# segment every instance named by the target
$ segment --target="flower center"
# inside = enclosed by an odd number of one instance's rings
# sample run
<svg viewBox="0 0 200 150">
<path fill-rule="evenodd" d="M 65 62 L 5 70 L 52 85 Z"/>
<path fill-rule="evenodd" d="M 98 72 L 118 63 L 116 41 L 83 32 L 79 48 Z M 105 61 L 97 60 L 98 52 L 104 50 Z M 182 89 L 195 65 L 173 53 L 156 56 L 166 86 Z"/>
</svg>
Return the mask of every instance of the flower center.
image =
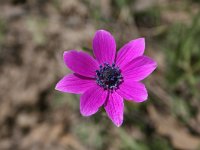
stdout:
<svg viewBox="0 0 200 150">
<path fill-rule="evenodd" d="M 105 89 L 109 89 L 114 90 L 112 89 L 117 89 L 119 84 L 121 83 L 123 78 L 122 77 L 121 72 L 119 68 L 120 67 L 115 66 L 115 64 L 109 65 L 108 63 L 104 63 L 104 65 L 100 65 L 100 69 L 98 70 L 96 70 L 96 80 L 97 84 L 104 88 Z"/>
</svg>

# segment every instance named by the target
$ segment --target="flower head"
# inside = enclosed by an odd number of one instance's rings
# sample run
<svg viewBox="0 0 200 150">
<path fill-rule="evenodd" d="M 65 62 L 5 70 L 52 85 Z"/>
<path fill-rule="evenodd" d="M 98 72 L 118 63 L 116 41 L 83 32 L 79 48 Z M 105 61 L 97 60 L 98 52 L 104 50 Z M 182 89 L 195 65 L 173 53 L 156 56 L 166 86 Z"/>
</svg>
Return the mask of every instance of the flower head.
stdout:
<svg viewBox="0 0 200 150">
<path fill-rule="evenodd" d="M 145 42 L 144 38 L 140 38 L 133 40 L 126 44 L 121 48 L 116 55 L 116 45 L 114 37 L 107 31 L 103 30 L 98 30 L 95 35 L 93 41 L 93 50 L 95 59 L 86 53 L 74 50 L 65 51 L 63 57 L 66 65 L 73 73 L 63 77 L 56 85 L 56 90 L 69 93 L 82 94 L 80 100 L 80 111 L 83 116 L 90 116 L 96 113 L 101 106 L 103 106 L 108 116 L 113 122 L 116 126 L 120 126 L 123 121 L 123 113 L 124 105 L 123 98 L 127 100 L 132 101 L 137 103 L 147 100 L 148 94 L 144 84 L 140 82 L 142 80 L 152 73 L 156 69 L 157 65 L 155 61 L 148 57 L 143 55 L 145 48 Z"/>
</svg>

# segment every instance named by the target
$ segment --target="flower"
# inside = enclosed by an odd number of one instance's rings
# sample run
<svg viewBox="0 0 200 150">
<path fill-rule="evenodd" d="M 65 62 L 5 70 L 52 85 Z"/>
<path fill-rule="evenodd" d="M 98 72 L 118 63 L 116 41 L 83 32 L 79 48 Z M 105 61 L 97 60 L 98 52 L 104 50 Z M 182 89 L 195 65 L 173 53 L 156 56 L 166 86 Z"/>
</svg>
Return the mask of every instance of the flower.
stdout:
<svg viewBox="0 0 200 150">
<path fill-rule="evenodd" d="M 116 45 L 114 37 L 107 31 L 103 30 L 98 30 L 95 35 L 93 41 L 93 52 L 96 59 L 92 57 L 85 52 L 73 50 L 65 51 L 63 55 L 64 61 L 67 67 L 75 73 L 73 73 L 63 77 L 57 84 L 55 89 L 59 91 L 78 94 L 82 94 L 80 98 L 80 111 L 83 116 L 90 116 L 96 113 L 101 106 L 103 106 L 108 116 L 112 121 L 115 125 L 119 127 L 123 122 L 123 115 L 124 105 L 123 98 L 127 100 L 132 101 L 138 103 L 147 100 L 148 94 L 144 84 L 140 82 L 154 71 L 157 66 L 156 62 L 150 58 L 143 55 L 145 48 L 145 38 L 140 38 L 133 40 L 126 44 L 121 48 L 116 55 Z"/>
</svg>

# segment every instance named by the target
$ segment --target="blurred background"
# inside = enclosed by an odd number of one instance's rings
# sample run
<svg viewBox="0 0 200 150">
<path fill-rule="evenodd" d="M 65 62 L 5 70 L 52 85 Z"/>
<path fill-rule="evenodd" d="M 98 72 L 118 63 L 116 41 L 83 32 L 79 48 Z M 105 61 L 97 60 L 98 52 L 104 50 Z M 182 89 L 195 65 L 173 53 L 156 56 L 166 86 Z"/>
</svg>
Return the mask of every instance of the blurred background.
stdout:
<svg viewBox="0 0 200 150">
<path fill-rule="evenodd" d="M 200 145 L 200 50 L 200 0 L 194 0 L 0 0 L 0 115 L 0 150 L 200 150 Z M 158 61 L 158 69 L 144 81 L 149 92 L 149 100 L 144 103 L 138 104 L 126 102 L 125 107 L 124 122 L 121 128 L 116 128 L 106 115 L 103 109 L 93 116 L 88 118 L 81 116 L 79 110 L 79 96 L 60 92 L 54 90 L 55 85 L 58 80 L 69 72 L 62 60 L 63 51 L 69 49 L 84 50 L 92 54 L 92 39 L 97 29 L 105 29 L 110 31 L 116 38 L 118 49 L 124 44 L 135 38 L 146 37 L 146 49 L 145 54 Z"/>
</svg>

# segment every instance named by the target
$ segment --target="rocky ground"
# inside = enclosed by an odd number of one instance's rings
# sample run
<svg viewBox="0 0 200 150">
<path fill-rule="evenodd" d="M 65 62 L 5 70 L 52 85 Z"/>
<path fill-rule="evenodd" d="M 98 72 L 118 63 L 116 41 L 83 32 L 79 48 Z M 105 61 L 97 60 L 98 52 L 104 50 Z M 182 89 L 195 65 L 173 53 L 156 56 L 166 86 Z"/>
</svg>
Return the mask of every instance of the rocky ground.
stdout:
<svg viewBox="0 0 200 150">
<path fill-rule="evenodd" d="M 200 146 L 200 106 L 199 97 L 200 77 L 199 45 L 200 35 L 200 5 L 198 1 L 162 0 L 103 0 L 97 1 L 87 0 L 0 0 L 0 7 L 0 119 L 0 150 L 98 150 L 104 149 L 113 150 L 155 150 L 159 149 L 166 150 L 176 149 L 191 150 L 197 150 Z M 67 49 L 82 49 L 92 54 L 91 43 L 94 33 L 99 28 L 108 29 L 116 38 L 118 48 L 130 40 L 142 36 L 146 38 L 146 54 L 154 58 L 158 63 L 158 69 L 145 82 L 149 92 L 149 101 L 143 104 L 126 103 L 125 118 L 123 126 L 119 128 L 115 127 L 107 117 L 103 110 L 94 116 L 89 118 L 82 117 L 79 112 L 79 96 L 61 93 L 54 90 L 55 84 L 61 77 L 69 72 L 62 61 L 62 52 Z"/>
</svg>

